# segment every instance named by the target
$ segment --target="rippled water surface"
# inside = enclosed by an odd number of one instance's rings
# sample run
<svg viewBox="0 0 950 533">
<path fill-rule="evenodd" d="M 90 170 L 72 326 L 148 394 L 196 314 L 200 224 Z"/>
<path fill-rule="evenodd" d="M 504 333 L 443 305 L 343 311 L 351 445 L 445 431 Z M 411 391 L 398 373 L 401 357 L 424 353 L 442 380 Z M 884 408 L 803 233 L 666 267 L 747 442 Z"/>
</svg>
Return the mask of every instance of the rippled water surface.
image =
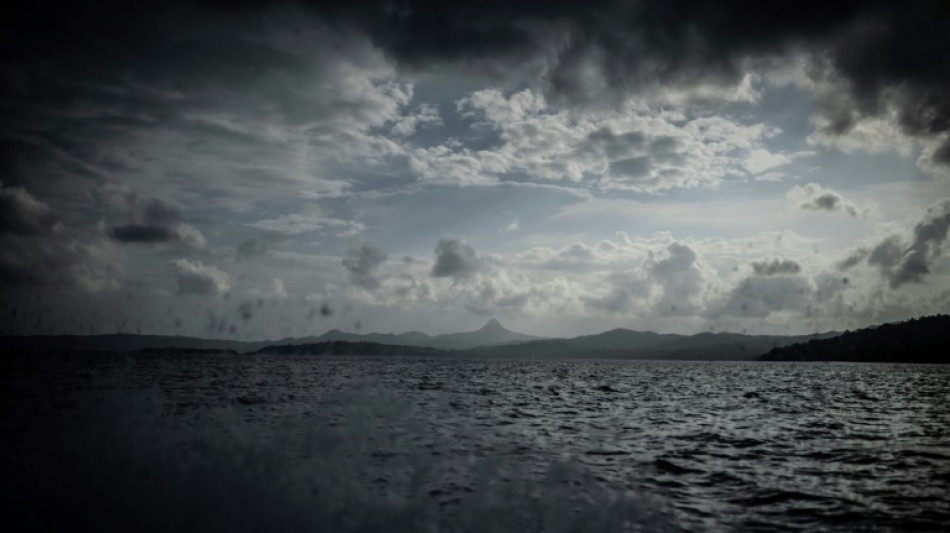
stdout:
<svg viewBox="0 0 950 533">
<path fill-rule="evenodd" d="M 278 523 L 301 529 L 388 531 L 483 530 L 821 530 L 942 531 L 950 525 L 950 367 L 852 364 L 599 361 L 396 360 L 379 358 L 44 356 L 9 358 L 3 362 L 3 474 L 16 482 L 24 513 L 44 514 L 44 503 L 77 502 L 74 519 L 101 526 L 127 526 L 118 510 L 113 521 L 87 514 L 82 494 L 96 494 L 99 502 L 123 502 L 125 513 L 145 517 L 151 512 L 163 526 L 231 530 Z M 222 517 L 221 508 L 252 515 L 235 524 Z M 198 498 L 194 508 L 165 492 Z M 182 523 L 170 521 L 169 514 L 182 513 Z"/>
</svg>

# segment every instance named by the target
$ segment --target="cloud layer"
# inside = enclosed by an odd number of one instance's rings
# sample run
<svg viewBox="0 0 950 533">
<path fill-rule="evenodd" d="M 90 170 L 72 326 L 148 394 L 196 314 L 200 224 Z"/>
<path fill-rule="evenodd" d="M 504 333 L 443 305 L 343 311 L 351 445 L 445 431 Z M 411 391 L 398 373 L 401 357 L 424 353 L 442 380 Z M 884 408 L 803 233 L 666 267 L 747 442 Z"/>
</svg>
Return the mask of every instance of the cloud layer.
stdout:
<svg viewBox="0 0 950 533">
<path fill-rule="evenodd" d="M 804 331 L 835 329 L 947 309 L 950 158 L 950 46 L 946 3 L 924 0 L 786 6 L 741 0 L 537 2 L 390 0 L 242 2 L 176 1 L 163 3 L 83 5 L 45 1 L 0 20 L 5 42 L 0 71 L 0 290 L 11 292 L 0 307 L 8 332 L 103 330 L 140 321 L 145 330 L 275 338 L 291 328 L 417 328 L 421 322 L 445 332 L 470 327 L 469 319 L 495 315 L 554 332 L 624 326 L 669 330 Z"/>
</svg>

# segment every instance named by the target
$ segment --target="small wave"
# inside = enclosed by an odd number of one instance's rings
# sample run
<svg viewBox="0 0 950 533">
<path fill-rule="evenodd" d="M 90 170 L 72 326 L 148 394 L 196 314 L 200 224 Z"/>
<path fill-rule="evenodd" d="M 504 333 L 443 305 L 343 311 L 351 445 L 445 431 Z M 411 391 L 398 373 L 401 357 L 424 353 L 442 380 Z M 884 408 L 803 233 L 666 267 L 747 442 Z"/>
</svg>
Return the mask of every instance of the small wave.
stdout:
<svg viewBox="0 0 950 533">
<path fill-rule="evenodd" d="M 701 470 L 685 467 L 674 463 L 668 460 L 660 458 L 655 460 L 653 464 L 658 470 L 669 473 L 678 475 L 696 473 L 703 473 L 703 471 Z"/>
<path fill-rule="evenodd" d="M 752 495 L 735 498 L 728 501 L 734 504 L 749 507 L 766 506 L 790 502 L 791 501 L 829 501 L 830 499 L 824 496 L 795 491 L 768 489 Z"/>
</svg>

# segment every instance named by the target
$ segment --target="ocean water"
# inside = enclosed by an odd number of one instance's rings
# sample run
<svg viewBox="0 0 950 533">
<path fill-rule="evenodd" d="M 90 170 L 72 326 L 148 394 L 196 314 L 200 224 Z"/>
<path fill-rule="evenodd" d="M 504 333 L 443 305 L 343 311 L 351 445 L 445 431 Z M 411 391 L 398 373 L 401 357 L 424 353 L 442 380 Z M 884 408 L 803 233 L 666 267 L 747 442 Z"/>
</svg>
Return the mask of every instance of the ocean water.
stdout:
<svg viewBox="0 0 950 533">
<path fill-rule="evenodd" d="M 0 372 L 0 491 L 10 519 L 40 529 L 286 531 L 947 531 L 950 523 L 950 368 L 924 365 L 611 361 L 530 361 L 242 356 L 5 356 Z"/>
</svg>

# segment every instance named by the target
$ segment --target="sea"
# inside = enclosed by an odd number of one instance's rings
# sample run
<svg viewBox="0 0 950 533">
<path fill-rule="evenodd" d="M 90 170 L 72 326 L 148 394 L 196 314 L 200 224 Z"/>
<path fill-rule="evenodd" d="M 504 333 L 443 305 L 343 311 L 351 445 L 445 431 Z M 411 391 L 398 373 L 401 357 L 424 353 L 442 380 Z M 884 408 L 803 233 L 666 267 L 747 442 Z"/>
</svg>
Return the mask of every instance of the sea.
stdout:
<svg viewBox="0 0 950 533">
<path fill-rule="evenodd" d="M 275 531 L 378 532 L 837 531 L 950 531 L 950 366 L 838 363 L 499 360 L 247 355 L 26 354 L 0 357 L 0 491 L 6 521 L 29 531 Z"/>
</svg>

